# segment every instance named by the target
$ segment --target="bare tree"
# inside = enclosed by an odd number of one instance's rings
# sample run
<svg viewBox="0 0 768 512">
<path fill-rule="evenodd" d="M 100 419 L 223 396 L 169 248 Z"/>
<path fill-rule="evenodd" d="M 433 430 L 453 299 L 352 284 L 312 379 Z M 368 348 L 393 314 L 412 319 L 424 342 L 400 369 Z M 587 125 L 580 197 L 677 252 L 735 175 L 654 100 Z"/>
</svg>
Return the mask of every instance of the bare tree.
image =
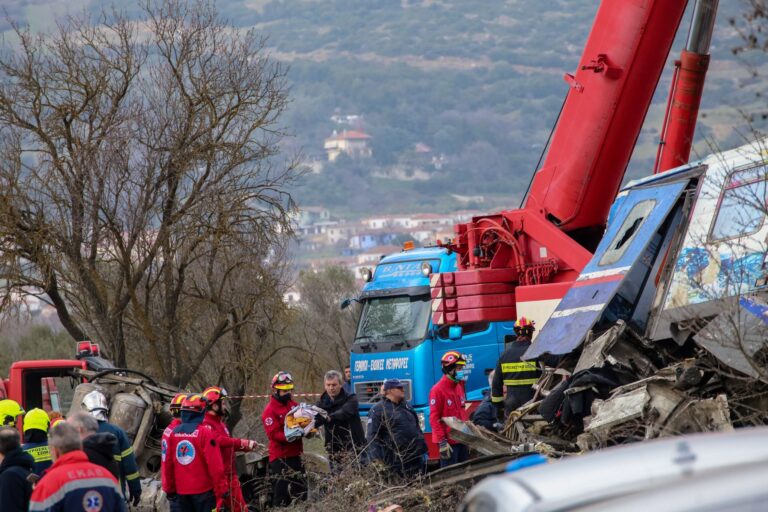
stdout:
<svg viewBox="0 0 768 512">
<path fill-rule="evenodd" d="M 296 161 L 279 157 L 278 149 L 283 133 L 278 120 L 288 101 L 283 69 L 267 57 L 263 40 L 252 31 L 241 33 L 224 24 L 209 1 L 160 0 L 145 4 L 143 20 L 134 23 L 118 12 L 61 20 L 53 34 L 35 35 L 28 28 L 15 27 L 19 45 L 5 47 L 0 57 L 0 265 L 9 293 L 37 293 L 55 307 L 62 324 L 74 339 L 92 339 L 102 342 L 118 366 L 134 363 L 165 380 L 183 387 L 211 363 L 219 365 L 218 377 L 224 378 L 224 367 L 241 353 L 281 304 L 285 240 L 291 235 L 288 214 L 293 205 L 285 187 L 298 175 Z M 229 355 L 210 359 L 217 346 Z"/>
</svg>

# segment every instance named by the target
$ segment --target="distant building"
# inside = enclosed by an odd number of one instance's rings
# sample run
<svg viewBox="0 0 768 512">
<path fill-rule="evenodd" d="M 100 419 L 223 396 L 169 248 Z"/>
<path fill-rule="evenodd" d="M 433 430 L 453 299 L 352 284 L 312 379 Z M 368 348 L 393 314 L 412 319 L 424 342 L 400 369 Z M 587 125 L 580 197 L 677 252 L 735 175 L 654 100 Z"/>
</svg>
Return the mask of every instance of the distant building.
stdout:
<svg viewBox="0 0 768 512">
<path fill-rule="evenodd" d="M 334 162 L 341 154 L 345 154 L 353 158 L 368 158 L 372 156 L 372 150 L 369 145 L 369 142 L 372 137 L 364 132 L 353 130 L 345 130 L 338 134 L 334 129 L 333 135 L 325 140 L 324 147 L 330 162 Z"/>
</svg>

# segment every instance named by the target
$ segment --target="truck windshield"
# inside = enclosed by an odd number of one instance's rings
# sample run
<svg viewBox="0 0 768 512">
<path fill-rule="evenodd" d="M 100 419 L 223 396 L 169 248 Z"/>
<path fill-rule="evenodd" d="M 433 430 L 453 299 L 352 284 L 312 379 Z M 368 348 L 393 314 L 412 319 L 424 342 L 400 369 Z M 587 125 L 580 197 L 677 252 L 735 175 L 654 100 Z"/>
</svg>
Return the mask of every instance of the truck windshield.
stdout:
<svg viewBox="0 0 768 512">
<path fill-rule="evenodd" d="M 429 295 L 420 295 L 416 296 L 400 296 L 376 298 L 368 298 L 365 302 L 354 343 L 365 343 L 383 341 L 391 342 L 414 341 L 421 341 L 425 336 L 431 312 Z"/>
</svg>

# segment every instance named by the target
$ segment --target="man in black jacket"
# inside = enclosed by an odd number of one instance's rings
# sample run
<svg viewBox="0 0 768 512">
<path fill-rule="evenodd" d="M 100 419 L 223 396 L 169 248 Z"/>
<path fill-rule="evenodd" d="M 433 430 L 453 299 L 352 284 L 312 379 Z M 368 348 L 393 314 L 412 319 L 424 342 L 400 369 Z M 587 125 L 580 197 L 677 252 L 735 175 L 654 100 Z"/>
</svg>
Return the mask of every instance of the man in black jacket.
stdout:
<svg viewBox="0 0 768 512">
<path fill-rule="evenodd" d="M 0 456 L 3 460 L 0 464 L 0 508 L 4 512 L 24 512 L 28 511 L 32 490 L 32 486 L 27 478 L 30 474 L 34 461 L 33 457 L 22 450 L 20 435 L 16 429 L 3 426 L 0 430 Z"/>
<path fill-rule="evenodd" d="M 119 467 L 118 463 L 114 458 L 114 451 L 118 440 L 112 433 L 100 433 L 98 421 L 88 413 L 80 412 L 74 415 L 66 421 L 72 424 L 78 431 L 83 443 L 83 450 L 88 457 L 89 461 L 103 467 L 112 473 L 119 480 Z"/>
<path fill-rule="evenodd" d="M 483 391 L 484 398 L 476 410 L 471 415 L 470 420 L 475 424 L 494 432 L 501 431 L 502 425 L 497 418 L 497 407 L 492 403 L 489 389 Z M 492 386 L 495 371 L 490 371 L 488 377 L 489 383 L 489 387 Z"/>
<path fill-rule="evenodd" d="M 404 387 L 398 379 L 387 379 L 382 386 L 383 399 L 372 408 L 369 413 L 368 436 L 369 449 L 372 461 L 379 460 L 398 475 L 408 478 L 421 474 L 424 470 L 424 457 L 427 452 L 427 448 L 423 432 L 420 427 L 417 413 L 406 403 Z"/>
<path fill-rule="evenodd" d="M 348 394 L 343 387 L 343 378 L 340 372 L 331 369 L 325 374 L 324 383 L 325 391 L 316 405 L 329 413 L 327 420 L 320 415 L 316 416 L 316 426 L 324 426 L 325 436 L 325 447 L 329 457 L 332 472 L 337 473 L 341 470 L 342 464 L 351 460 L 359 455 L 365 445 L 365 437 L 361 421 L 359 416 L 358 401 L 354 394 Z"/>
</svg>

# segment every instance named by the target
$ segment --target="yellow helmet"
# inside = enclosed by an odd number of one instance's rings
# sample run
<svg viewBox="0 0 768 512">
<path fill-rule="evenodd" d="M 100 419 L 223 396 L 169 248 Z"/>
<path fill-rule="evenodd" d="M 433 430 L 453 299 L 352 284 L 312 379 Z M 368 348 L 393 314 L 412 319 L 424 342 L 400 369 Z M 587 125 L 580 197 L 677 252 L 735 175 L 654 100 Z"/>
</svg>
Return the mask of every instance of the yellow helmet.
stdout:
<svg viewBox="0 0 768 512">
<path fill-rule="evenodd" d="M 23 431 L 26 432 L 31 429 L 37 429 L 47 433 L 50 424 L 50 420 L 47 412 L 39 408 L 35 408 L 25 413 L 24 420 Z"/>
<path fill-rule="evenodd" d="M 10 399 L 0 400 L 0 425 L 14 425 L 17 417 L 25 414 L 24 409 L 16 401 Z"/>
</svg>

